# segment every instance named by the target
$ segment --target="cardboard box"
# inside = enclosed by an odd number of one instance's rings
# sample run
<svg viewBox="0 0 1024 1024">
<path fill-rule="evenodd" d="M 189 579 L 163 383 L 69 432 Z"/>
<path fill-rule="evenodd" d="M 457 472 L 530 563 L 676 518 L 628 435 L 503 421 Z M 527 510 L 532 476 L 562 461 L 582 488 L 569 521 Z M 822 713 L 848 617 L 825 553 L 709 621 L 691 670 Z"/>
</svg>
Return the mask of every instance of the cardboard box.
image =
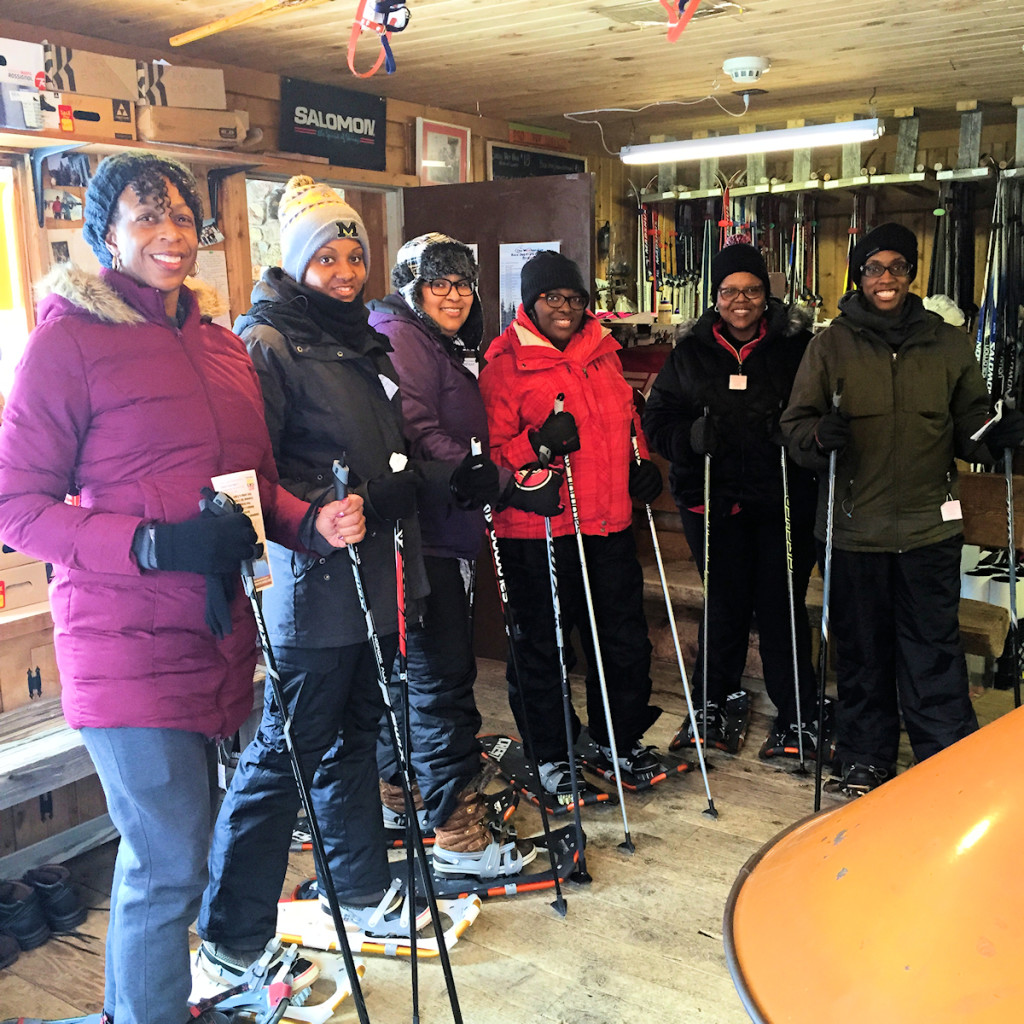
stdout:
<svg viewBox="0 0 1024 1024">
<path fill-rule="evenodd" d="M 210 148 L 232 148 L 245 139 L 250 124 L 247 111 L 215 111 L 155 106 L 144 106 L 139 108 L 137 125 L 139 138 L 151 142 L 180 143 Z"/>
<path fill-rule="evenodd" d="M 48 601 L 48 583 L 44 563 L 30 560 L 27 564 L 4 568 L 0 572 L 0 611 L 15 609 L 28 605 Z"/>
<path fill-rule="evenodd" d="M 39 561 L 19 552 L 0 549 L 0 576 L 2 576 L 4 571 L 10 569 Z"/>
<path fill-rule="evenodd" d="M 136 140 L 135 104 L 126 98 L 97 97 L 68 92 L 62 93 L 42 93 L 43 126 L 48 129 L 61 132 L 75 138 L 106 140 Z"/>
<path fill-rule="evenodd" d="M 215 69 L 183 67 L 155 62 L 151 63 L 137 62 L 138 105 L 217 110 L 225 110 L 227 106 L 223 70 Z"/>
<path fill-rule="evenodd" d="M 45 88 L 44 52 L 42 44 L 38 44 L 4 38 L 0 38 L 0 82 L 7 82 L 41 91 Z"/>
<path fill-rule="evenodd" d="M 0 81 L 0 128 L 12 128 L 22 130 L 40 130 L 44 127 L 41 105 L 42 94 L 33 86 L 24 86 L 10 81 Z"/>
<path fill-rule="evenodd" d="M 79 49 L 45 43 L 44 54 L 47 89 L 56 92 L 73 92 L 98 97 L 116 99 L 134 97 L 138 88 L 136 61 L 132 59 L 115 57 Z"/>
<path fill-rule="evenodd" d="M 5 712 L 37 701 L 60 696 L 60 683 L 55 659 L 52 616 L 44 594 L 43 602 L 19 608 L 0 611 L 0 707 Z"/>
</svg>

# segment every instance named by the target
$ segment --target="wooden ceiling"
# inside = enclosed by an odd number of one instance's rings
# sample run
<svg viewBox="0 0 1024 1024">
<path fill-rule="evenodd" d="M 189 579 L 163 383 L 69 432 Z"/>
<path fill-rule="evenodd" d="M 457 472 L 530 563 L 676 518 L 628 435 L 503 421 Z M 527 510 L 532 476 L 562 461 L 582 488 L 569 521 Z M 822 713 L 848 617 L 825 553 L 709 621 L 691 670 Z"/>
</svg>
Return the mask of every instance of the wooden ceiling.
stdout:
<svg viewBox="0 0 1024 1024">
<path fill-rule="evenodd" d="M 601 122 L 610 149 L 660 133 L 684 138 L 696 129 L 733 132 L 739 122 L 725 113 L 744 109 L 736 84 L 720 69 L 725 58 L 754 55 L 770 58 L 772 69 L 753 86 L 768 93 L 752 97 L 745 123 L 770 128 L 800 117 L 812 124 L 852 115 L 892 116 L 895 109 L 917 107 L 924 128 L 955 126 L 957 101 L 981 100 L 987 121 L 1013 119 L 1012 97 L 1024 94 L 1024 0 L 752 0 L 742 3 L 704 0 L 676 43 L 666 42 L 666 12 L 656 0 L 409 0 L 410 26 L 392 39 L 398 73 L 356 80 L 346 67 L 346 47 L 357 0 L 336 0 L 307 8 L 299 1 L 277 14 L 172 51 L 168 37 L 244 9 L 247 0 L 2 0 L 3 18 L 161 51 L 172 61 L 221 63 L 298 77 L 443 108 L 567 130 L 564 113 L 659 103 L 640 112 L 606 112 L 581 116 Z M 376 40 L 364 33 L 356 61 L 361 70 L 369 68 L 378 53 Z M 599 146 L 596 127 L 586 136 Z"/>
</svg>

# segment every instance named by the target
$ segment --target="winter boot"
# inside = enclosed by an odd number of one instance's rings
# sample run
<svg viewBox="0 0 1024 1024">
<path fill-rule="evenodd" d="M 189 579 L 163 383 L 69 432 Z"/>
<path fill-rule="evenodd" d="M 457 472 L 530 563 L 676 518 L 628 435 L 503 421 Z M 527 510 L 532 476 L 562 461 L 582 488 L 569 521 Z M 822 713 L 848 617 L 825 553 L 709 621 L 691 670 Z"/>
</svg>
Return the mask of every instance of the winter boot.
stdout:
<svg viewBox="0 0 1024 1024">
<path fill-rule="evenodd" d="M 726 697 L 722 710 L 722 741 L 721 748 L 732 754 L 738 753 L 744 742 L 750 719 L 750 704 L 748 692 L 739 689 Z"/>
<path fill-rule="evenodd" d="M 823 786 L 823 790 L 831 795 L 840 799 L 862 796 L 875 789 L 888 779 L 892 773 L 887 769 L 865 764 L 855 763 L 848 765 L 841 765 L 833 762 L 831 776 Z"/>
<path fill-rule="evenodd" d="M 706 705 L 707 719 L 706 729 L 703 703 L 695 703 L 693 723 L 685 718 L 669 746 L 669 750 L 677 750 L 686 747 L 697 747 L 700 738 L 706 738 L 707 746 L 720 747 L 723 741 L 721 712 L 717 703 L 709 700 Z"/>
<path fill-rule="evenodd" d="M 380 779 L 379 786 L 385 829 L 391 831 L 404 831 L 406 827 L 406 810 L 403 790 L 401 785 L 393 783 Z M 426 812 L 418 784 L 414 784 L 412 790 L 413 801 L 421 832 L 429 831 L 426 822 Z"/>
<path fill-rule="evenodd" d="M 26 951 L 36 948 L 46 942 L 51 937 L 51 931 L 46 919 L 43 907 L 35 890 L 21 881 L 0 881 L 0 930 L 13 936 L 18 942 L 21 950 Z"/>
<path fill-rule="evenodd" d="M 648 782 L 666 771 L 665 767 L 658 759 L 654 752 L 654 748 L 646 746 L 638 739 L 633 743 L 628 751 L 618 757 L 618 765 L 621 771 L 631 776 L 638 782 Z M 599 750 L 610 766 L 612 765 L 612 748 L 599 745 Z"/>
<path fill-rule="evenodd" d="M 536 848 L 529 842 L 503 841 L 504 835 L 496 839 L 484 822 L 487 810 L 484 799 L 475 785 L 470 785 L 459 794 L 455 808 L 444 823 L 436 828 L 433 855 L 434 870 L 441 874 L 462 875 L 483 879 L 506 877 L 519 874 L 536 856 Z"/>
<path fill-rule="evenodd" d="M 548 795 L 555 798 L 556 802 L 562 805 L 572 804 L 572 790 L 571 769 L 568 759 L 539 762 L 540 782 L 543 791 Z M 579 789 L 583 787 L 582 763 L 577 757 L 576 764 L 576 772 Z"/>
<path fill-rule="evenodd" d="M 0 969 L 10 966 L 18 960 L 20 952 L 20 947 L 17 940 L 11 935 L 4 933 L 0 933 Z"/>
<path fill-rule="evenodd" d="M 246 950 L 233 948 L 204 939 L 196 954 L 196 962 L 206 975 L 212 979 L 231 986 L 235 985 L 267 951 L 266 947 Z M 293 993 L 298 992 L 312 985 L 319 975 L 319 965 L 301 956 L 293 962 L 289 971 Z M 287 948 L 278 943 L 276 949 L 269 954 L 265 974 L 268 980 L 273 978 Z"/>
<path fill-rule="evenodd" d="M 76 891 L 71 880 L 70 871 L 62 865 L 48 864 L 30 870 L 23 876 L 22 881 L 33 888 L 38 896 L 51 931 L 55 933 L 64 933 L 71 932 L 86 919 L 88 910 L 81 905 Z"/>
</svg>

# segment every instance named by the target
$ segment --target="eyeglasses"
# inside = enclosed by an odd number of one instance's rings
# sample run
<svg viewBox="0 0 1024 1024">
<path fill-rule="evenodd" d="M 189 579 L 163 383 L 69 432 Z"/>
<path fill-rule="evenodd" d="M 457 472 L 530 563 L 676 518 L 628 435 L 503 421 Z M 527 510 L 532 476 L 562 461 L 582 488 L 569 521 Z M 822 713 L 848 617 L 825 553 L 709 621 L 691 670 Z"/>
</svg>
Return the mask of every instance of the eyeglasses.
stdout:
<svg viewBox="0 0 1024 1024">
<path fill-rule="evenodd" d="M 445 278 L 441 278 L 428 281 L 428 286 L 432 294 L 439 297 L 447 296 L 454 287 L 458 295 L 466 297 L 472 295 L 475 289 L 475 283 L 467 279 L 462 279 L 454 282 Z"/>
<path fill-rule="evenodd" d="M 904 261 L 897 261 L 888 266 L 882 264 L 877 262 L 870 262 L 860 267 L 863 278 L 877 278 L 882 276 L 888 271 L 893 277 L 900 278 L 905 278 L 911 273 L 912 265 Z"/>
<path fill-rule="evenodd" d="M 547 304 L 555 309 L 560 309 L 566 302 L 573 310 L 581 310 L 585 308 L 587 304 L 587 299 L 580 295 L 576 295 L 566 296 L 559 293 L 542 293 L 539 297 L 544 299 Z"/>
<path fill-rule="evenodd" d="M 730 301 L 734 299 L 742 293 L 747 299 L 762 299 L 765 293 L 765 289 L 763 285 L 755 285 L 743 288 L 730 287 L 723 287 L 719 288 L 718 294 L 720 298 Z"/>
</svg>

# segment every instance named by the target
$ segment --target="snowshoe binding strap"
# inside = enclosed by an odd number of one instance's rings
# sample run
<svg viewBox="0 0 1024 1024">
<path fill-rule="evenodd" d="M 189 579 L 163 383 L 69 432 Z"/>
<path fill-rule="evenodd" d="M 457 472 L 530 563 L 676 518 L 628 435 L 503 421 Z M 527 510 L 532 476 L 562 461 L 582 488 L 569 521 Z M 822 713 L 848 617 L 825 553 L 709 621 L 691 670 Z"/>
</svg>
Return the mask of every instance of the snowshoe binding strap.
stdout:
<svg viewBox="0 0 1024 1024">
<path fill-rule="evenodd" d="M 464 875 L 484 879 L 508 877 L 520 874 L 525 866 L 536 858 L 537 849 L 532 843 L 515 841 L 504 843 L 493 841 L 480 852 L 457 852 L 444 850 L 435 845 L 433 852 L 433 866 L 436 873 L 447 875 Z"/>
<path fill-rule="evenodd" d="M 390 46 L 391 33 L 405 30 L 410 20 L 410 11 L 402 0 L 359 0 L 355 18 L 351 32 L 347 52 L 348 66 L 353 75 L 359 78 L 368 78 L 377 72 L 383 62 L 387 74 L 393 74 L 397 67 Z M 381 43 L 381 52 L 369 72 L 361 73 L 355 69 L 355 54 L 359 38 L 365 30 L 377 35 Z"/>
</svg>

